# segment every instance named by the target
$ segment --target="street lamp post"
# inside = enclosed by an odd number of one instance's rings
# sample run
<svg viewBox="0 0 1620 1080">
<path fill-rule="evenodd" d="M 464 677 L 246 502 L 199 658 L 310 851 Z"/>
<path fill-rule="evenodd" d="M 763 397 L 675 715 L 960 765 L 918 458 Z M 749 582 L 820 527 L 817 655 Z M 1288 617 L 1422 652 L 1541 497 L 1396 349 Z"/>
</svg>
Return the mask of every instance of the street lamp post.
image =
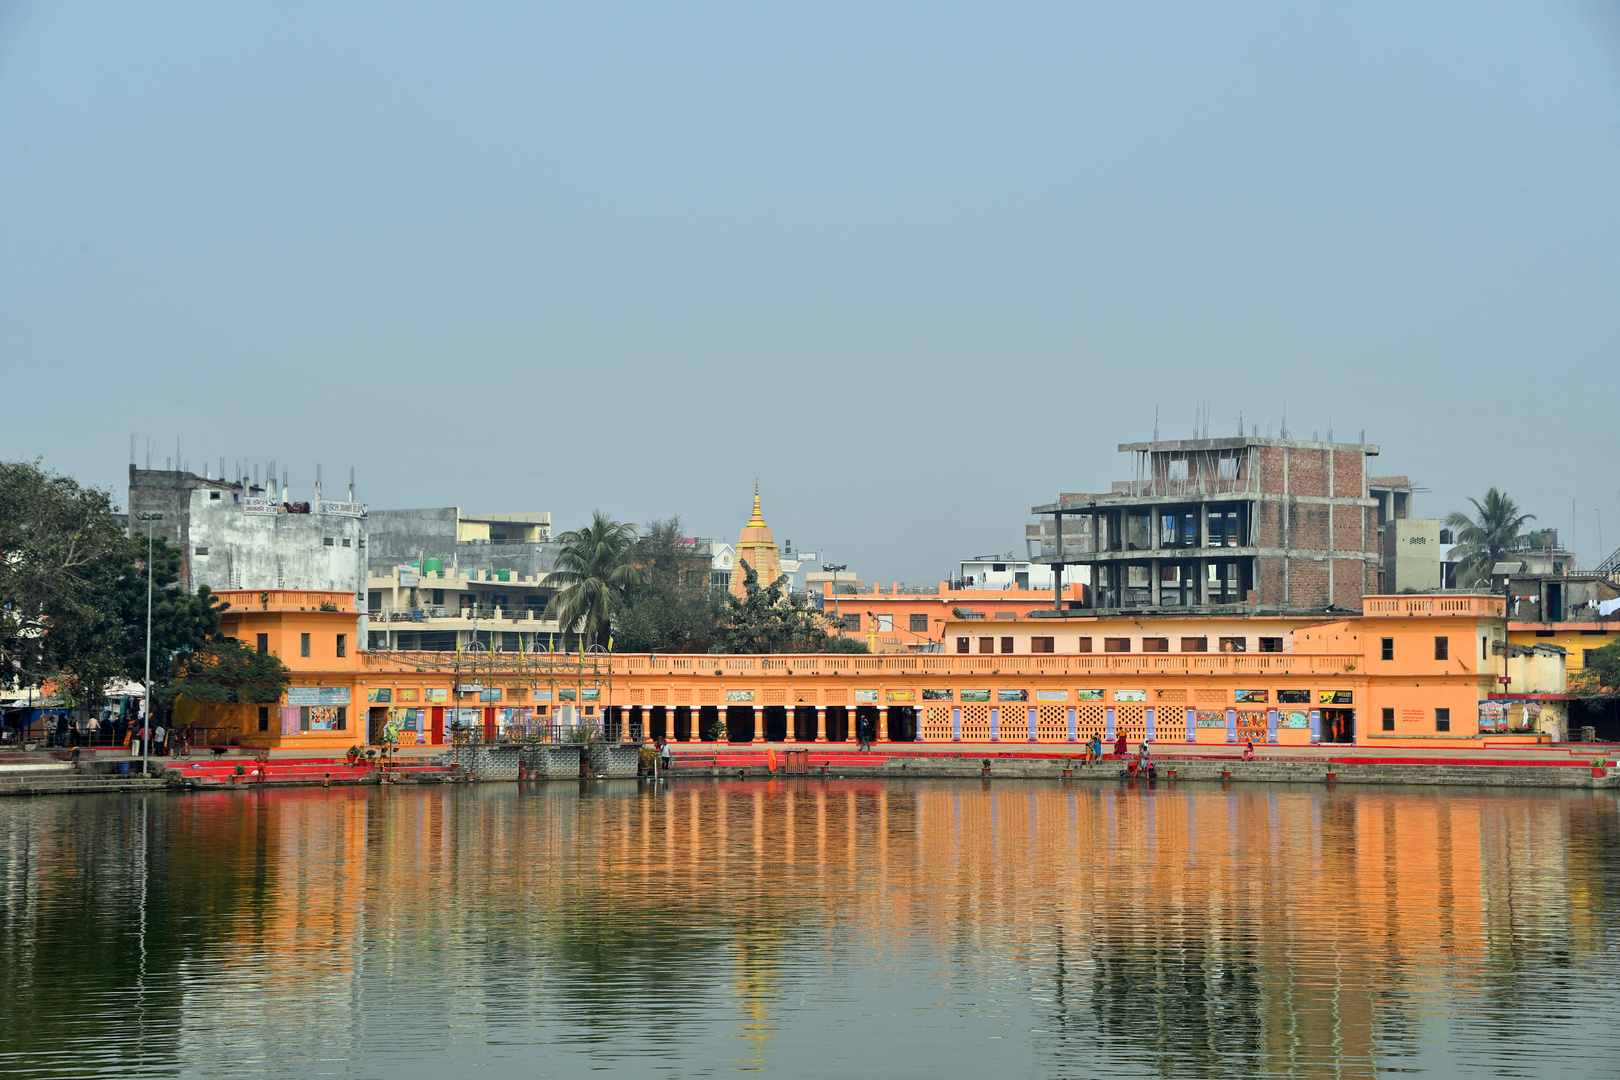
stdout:
<svg viewBox="0 0 1620 1080">
<path fill-rule="evenodd" d="M 163 521 L 163 514 L 139 514 L 137 519 L 147 523 L 149 544 L 147 567 L 148 577 L 148 591 L 145 666 L 142 753 L 142 776 L 147 775 L 149 748 L 152 726 L 153 704 L 150 673 L 151 659 L 153 589 L 153 523 Z"/>
<path fill-rule="evenodd" d="M 833 593 L 835 606 L 834 621 L 839 623 L 838 576 L 839 572 L 847 569 L 847 564 L 839 564 L 823 563 L 823 569 L 832 573 L 833 579 Z M 840 635 L 842 635 L 842 629 L 840 625 Z"/>
</svg>

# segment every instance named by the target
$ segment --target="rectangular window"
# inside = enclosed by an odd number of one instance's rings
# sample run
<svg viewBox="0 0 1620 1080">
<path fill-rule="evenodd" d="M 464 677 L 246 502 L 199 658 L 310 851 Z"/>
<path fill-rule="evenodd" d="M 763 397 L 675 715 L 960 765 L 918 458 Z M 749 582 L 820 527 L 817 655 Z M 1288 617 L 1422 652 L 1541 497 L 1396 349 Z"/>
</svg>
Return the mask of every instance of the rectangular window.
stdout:
<svg viewBox="0 0 1620 1080">
<path fill-rule="evenodd" d="M 336 656 L 341 657 L 346 656 L 346 652 L 347 634 L 338 634 L 336 637 Z"/>
<path fill-rule="evenodd" d="M 300 732 L 307 732 L 311 729 L 310 710 L 309 706 L 299 706 L 300 716 Z"/>
<path fill-rule="evenodd" d="M 1481 660 L 1488 659 L 1488 638 L 1482 637 L 1481 642 L 1482 646 L 1481 653 Z"/>
<path fill-rule="evenodd" d="M 268 640 L 268 633 L 260 633 L 256 635 L 256 648 L 258 653 L 265 654 L 269 653 Z"/>
<path fill-rule="evenodd" d="M 1131 643 L 1129 638 L 1104 638 L 1104 653 L 1127 653 L 1131 651 Z"/>
<path fill-rule="evenodd" d="M 1207 637 L 1182 637 L 1179 649 L 1184 653 L 1202 653 L 1207 652 Z"/>
<path fill-rule="evenodd" d="M 1221 637 L 1219 640 L 1220 651 L 1223 653 L 1246 652 L 1246 638 L 1242 637 Z"/>
<path fill-rule="evenodd" d="M 1437 732 L 1450 732 L 1450 721 L 1449 708 L 1437 708 L 1435 711 Z"/>
<path fill-rule="evenodd" d="M 979 654 L 994 654 L 994 637 L 979 637 Z"/>
<path fill-rule="evenodd" d="M 444 589 L 432 589 L 432 603 L 435 605 L 443 605 L 444 601 Z"/>
<path fill-rule="evenodd" d="M 352 542 L 350 538 L 343 538 L 341 546 L 347 548 L 352 547 Z"/>
<path fill-rule="evenodd" d="M 1088 636 L 1083 636 L 1078 639 L 1078 651 L 1081 653 L 1092 653 L 1092 638 Z"/>
<path fill-rule="evenodd" d="M 1160 637 L 1144 637 L 1142 641 L 1142 652 L 1168 652 L 1168 638 Z"/>
<path fill-rule="evenodd" d="M 258 732 L 268 732 L 269 728 L 269 708 L 261 705 L 257 710 Z"/>
<path fill-rule="evenodd" d="M 336 717 L 332 724 L 331 730 L 341 731 L 346 730 L 346 716 L 347 708 L 339 705 L 336 709 Z"/>
<path fill-rule="evenodd" d="M 209 548 L 206 546 L 197 546 L 195 549 L 195 554 L 199 556 L 205 556 L 209 555 Z"/>
<path fill-rule="evenodd" d="M 911 614 L 909 617 L 909 630 L 914 633 L 927 633 L 929 628 L 929 617 L 925 614 Z"/>
<path fill-rule="evenodd" d="M 1010 654 L 1014 652 L 1014 638 L 1007 636 L 1001 637 L 1001 652 L 1004 654 Z"/>
<path fill-rule="evenodd" d="M 1381 659 L 1385 661 L 1392 661 L 1394 658 L 1394 639 L 1389 637 L 1381 638 Z"/>
<path fill-rule="evenodd" d="M 970 637 L 956 637 L 956 652 L 959 654 L 968 654 L 970 651 Z"/>
<path fill-rule="evenodd" d="M 889 614 L 876 615 L 877 624 L 876 628 L 880 631 L 885 632 L 893 632 L 893 616 Z"/>
<path fill-rule="evenodd" d="M 334 546 L 334 538 L 330 537 L 324 537 L 323 542 L 324 546 Z"/>
<path fill-rule="evenodd" d="M 858 614 L 849 614 L 842 617 L 843 625 L 843 629 L 847 632 L 854 632 L 858 633 L 861 629 L 861 616 Z"/>
<path fill-rule="evenodd" d="M 1394 708 L 1383 708 L 1381 715 L 1381 726 L 1383 731 L 1391 731 L 1395 730 Z"/>
<path fill-rule="evenodd" d="M 1594 657 L 1598 650 L 1588 649 L 1582 649 L 1582 668 L 1590 667 Z"/>
<path fill-rule="evenodd" d="M 1261 637 L 1258 639 L 1259 651 L 1263 653 L 1281 653 L 1283 650 L 1283 639 L 1280 637 Z"/>
<path fill-rule="evenodd" d="M 1055 653 L 1055 638 L 1049 636 L 1045 637 L 1031 637 L 1031 652 L 1048 654 Z"/>
<path fill-rule="evenodd" d="M 302 633 L 300 636 L 300 653 L 301 657 L 308 658 L 311 654 L 311 633 Z"/>
<path fill-rule="evenodd" d="M 1434 638 L 1434 655 L 1436 660 L 1447 660 L 1449 657 L 1449 638 L 1441 635 Z"/>
</svg>

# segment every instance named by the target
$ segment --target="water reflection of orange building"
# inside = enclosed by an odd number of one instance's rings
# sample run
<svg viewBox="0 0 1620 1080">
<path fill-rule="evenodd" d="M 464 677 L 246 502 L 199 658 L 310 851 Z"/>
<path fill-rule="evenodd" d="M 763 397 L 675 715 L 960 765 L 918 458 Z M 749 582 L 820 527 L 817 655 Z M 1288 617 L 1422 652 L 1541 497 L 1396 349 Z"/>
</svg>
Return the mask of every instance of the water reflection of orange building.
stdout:
<svg viewBox="0 0 1620 1080">
<path fill-rule="evenodd" d="M 217 851 L 235 851 L 261 877 L 264 902 L 235 932 L 266 988 L 256 1009 L 315 1003 L 321 1027 L 352 1011 L 356 982 L 425 961 L 442 981 L 443 1010 L 459 1015 L 542 1009 L 635 1027 L 653 1011 L 727 990 L 740 1063 L 765 1068 L 786 1017 L 781 975 L 862 963 L 888 972 L 925 957 L 974 985 L 1017 985 L 1032 1028 L 1138 1045 L 1142 1064 L 1195 1072 L 1251 1053 L 1301 1069 L 1372 1075 L 1382 1031 L 1486 980 L 1511 980 L 1548 937 L 1596 950 L 1603 930 L 1587 903 L 1563 889 L 1572 860 L 1605 856 L 1569 842 L 1593 813 L 1614 817 L 1613 801 L 1579 797 L 1202 786 L 777 780 L 773 782 L 679 782 L 662 791 L 621 783 L 199 796 L 174 805 Z M 508 965 L 558 973 L 524 990 L 490 991 Z M 556 979 L 573 988 L 561 1004 L 537 986 Z"/>
</svg>

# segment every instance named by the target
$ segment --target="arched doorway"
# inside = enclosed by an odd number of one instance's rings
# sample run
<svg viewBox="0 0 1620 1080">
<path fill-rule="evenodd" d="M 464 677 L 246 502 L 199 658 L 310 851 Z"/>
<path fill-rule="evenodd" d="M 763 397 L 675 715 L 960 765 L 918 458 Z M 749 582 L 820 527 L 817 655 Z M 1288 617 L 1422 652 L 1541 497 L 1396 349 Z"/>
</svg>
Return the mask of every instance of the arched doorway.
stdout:
<svg viewBox="0 0 1620 1080">
<path fill-rule="evenodd" d="M 845 742 L 849 740 L 851 734 L 847 708 L 843 706 L 829 706 L 826 711 L 826 725 L 828 742 Z"/>
<path fill-rule="evenodd" d="M 849 733 L 852 740 L 858 741 L 861 727 L 863 721 L 870 740 L 875 742 L 879 736 L 879 726 L 882 721 L 881 710 L 876 706 L 862 706 L 856 707 L 854 729 Z"/>
<path fill-rule="evenodd" d="M 755 730 L 755 709 L 751 706 L 728 706 L 726 710 L 727 741 L 734 743 L 745 743 L 752 742 Z"/>
<path fill-rule="evenodd" d="M 694 741 L 703 742 L 718 741 L 716 729 L 719 725 L 719 706 L 701 706 L 697 712 L 697 718 L 698 726 Z"/>
<path fill-rule="evenodd" d="M 783 706 L 766 706 L 763 710 L 764 738 L 766 742 L 788 742 L 787 723 L 787 709 Z"/>
</svg>

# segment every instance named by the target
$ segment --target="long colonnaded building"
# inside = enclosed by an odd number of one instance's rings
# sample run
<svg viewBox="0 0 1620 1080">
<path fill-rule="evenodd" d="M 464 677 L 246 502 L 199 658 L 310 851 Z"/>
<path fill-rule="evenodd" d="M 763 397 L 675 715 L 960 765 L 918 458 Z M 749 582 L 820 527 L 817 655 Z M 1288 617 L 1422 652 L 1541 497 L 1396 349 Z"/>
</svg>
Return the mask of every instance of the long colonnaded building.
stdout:
<svg viewBox="0 0 1620 1080">
<path fill-rule="evenodd" d="M 1342 742 L 1378 746 L 1473 746 L 1511 735 L 1496 728 L 1488 704 L 1513 660 L 1504 654 L 1506 625 L 1501 597 L 1461 593 L 1365 598 L 1364 614 L 1293 627 L 1280 653 L 1078 653 L 858 655 L 843 654 L 731 655 L 562 654 L 361 652 L 352 648 L 353 594 L 288 591 L 226 592 L 225 633 L 282 658 L 294 675 L 284 701 L 275 705 L 189 707 L 179 720 L 202 724 L 209 740 L 327 752 L 380 739 L 384 725 L 395 721 L 402 744 L 446 744 L 461 730 L 482 741 L 517 739 L 540 728 L 596 725 L 621 738 L 666 737 L 678 742 L 712 741 L 717 730 L 731 743 L 851 741 L 859 715 L 874 721 L 878 742 L 1072 744 L 1097 736 L 1186 744 Z"/>
</svg>

